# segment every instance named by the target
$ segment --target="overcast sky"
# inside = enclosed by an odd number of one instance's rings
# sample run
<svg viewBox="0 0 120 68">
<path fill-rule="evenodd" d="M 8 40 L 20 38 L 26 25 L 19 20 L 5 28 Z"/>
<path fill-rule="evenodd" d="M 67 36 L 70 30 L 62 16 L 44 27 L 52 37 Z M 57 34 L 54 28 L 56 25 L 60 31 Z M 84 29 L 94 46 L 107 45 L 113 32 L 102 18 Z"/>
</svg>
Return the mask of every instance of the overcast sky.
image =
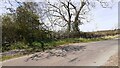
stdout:
<svg viewBox="0 0 120 68">
<path fill-rule="evenodd" d="M 86 23 L 80 26 L 80 30 L 83 31 L 92 31 L 103 30 L 107 30 L 111 29 L 118 28 L 118 0 L 116 0 L 115 4 L 111 9 L 109 8 L 103 8 L 100 6 L 96 6 L 96 8 L 94 8 L 91 12 L 91 16 L 90 16 L 92 19 L 92 21 L 88 23 Z M 7 10 L 3 9 L 3 4 L 1 1 L 0 4 L 0 15 L 6 11 Z M 10 6 L 11 5 L 5 4 L 4 5 Z"/>
<path fill-rule="evenodd" d="M 113 5 L 112 9 L 108 8 L 103 8 L 99 6 L 94 9 L 93 8 L 92 15 L 94 16 L 91 16 L 93 19 L 91 22 L 83 25 L 82 24 L 80 28 L 82 29 L 80 30 L 89 31 L 103 30 L 115 29 L 113 28 L 118 28 L 118 2 L 116 2 L 114 6 Z"/>
</svg>

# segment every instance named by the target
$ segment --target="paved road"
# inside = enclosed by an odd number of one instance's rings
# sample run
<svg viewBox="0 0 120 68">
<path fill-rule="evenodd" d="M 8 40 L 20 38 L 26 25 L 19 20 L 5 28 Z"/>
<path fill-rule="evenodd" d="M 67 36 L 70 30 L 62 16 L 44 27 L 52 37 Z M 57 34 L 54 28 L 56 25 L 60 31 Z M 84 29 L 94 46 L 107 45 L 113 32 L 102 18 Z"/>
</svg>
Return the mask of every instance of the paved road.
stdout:
<svg viewBox="0 0 120 68">
<path fill-rule="evenodd" d="M 66 53 L 66 56 L 57 56 L 59 57 L 55 56 L 52 56 L 48 58 L 44 57 L 46 58 L 37 58 L 37 60 L 33 60 L 35 59 L 31 60 L 31 59 L 26 62 L 25 60 L 31 56 L 26 56 L 19 58 L 6 61 L 3 62 L 3 66 L 100 66 L 104 64 L 109 58 L 111 56 L 118 52 L 118 41 L 117 39 L 115 40 L 111 40 L 101 41 L 95 42 L 85 43 L 81 43 L 69 44 L 69 46 L 74 46 L 78 47 L 79 46 L 81 47 L 80 50 L 76 51 L 73 50 L 72 52 L 72 50 Z"/>
</svg>

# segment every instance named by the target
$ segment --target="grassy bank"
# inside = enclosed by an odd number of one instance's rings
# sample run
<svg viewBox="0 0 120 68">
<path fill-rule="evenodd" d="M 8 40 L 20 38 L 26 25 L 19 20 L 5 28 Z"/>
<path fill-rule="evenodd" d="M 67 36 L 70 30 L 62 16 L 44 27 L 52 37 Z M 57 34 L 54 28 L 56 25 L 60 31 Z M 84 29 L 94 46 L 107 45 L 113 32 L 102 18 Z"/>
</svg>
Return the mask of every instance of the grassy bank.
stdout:
<svg viewBox="0 0 120 68">
<path fill-rule="evenodd" d="M 76 43 L 84 43 L 96 41 L 108 40 L 111 39 L 118 38 L 118 35 L 114 35 L 116 36 L 108 36 L 100 38 L 91 38 L 87 39 L 83 38 L 69 38 L 55 41 L 51 41 L 51 42 L 44 43 L 45 45 L 45 49 L 54 48 L 56 46 L 63 45 L 63 44 Z M 1 61 L 8 60 L 9 59 L 16 58 L 22 56 L 24 55 L 22 55 L 16 54 L 18 55 L 6 56 L 2 56 Z M 39 42 L 35 42 L 36 46 L 39 45 L 40 45 Z M 39 49 L 39 48 L 38 47 L 38 49 Z"/>
<path fill-rule="evenodd" d="M 0 58 L 0 61 L 3 61 L 8 60 L 13 58 L 17 58 L 25 55 L 16 54 L 18 55 L 6 56 L 2 56 L 2 58 Z"/>
<path fill-rule="evenodd" d="M 107 40 L 111 39 L 118 38 L 118 35 L 114 35 L 116 36 L 107 36 L 100 38 L 88 38 L 90 39 L 82 38 L 69 38 L 60 40 L 54 41 L 47 43 L 45 43 L 45 45 L 50 46 L 56 46 L 70 43 L 83 43 L 97 41 Z"/>
</svg>

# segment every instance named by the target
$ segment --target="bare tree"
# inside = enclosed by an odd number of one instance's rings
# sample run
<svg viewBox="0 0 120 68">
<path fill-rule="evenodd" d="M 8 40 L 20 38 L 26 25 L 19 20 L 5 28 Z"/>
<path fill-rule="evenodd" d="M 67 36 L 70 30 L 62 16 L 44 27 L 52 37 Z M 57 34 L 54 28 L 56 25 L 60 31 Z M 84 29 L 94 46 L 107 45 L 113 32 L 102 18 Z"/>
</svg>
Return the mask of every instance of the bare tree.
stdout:
<svg viewBox="0 0 120 68">
<path fill-rule="evenodd" d="M 71 31 L 75 34 L 79 35 L 80 32 L 79 25 L 83 24 L 85 21 L 89 22 L 86 15 L 88 15 L 89 11 L 97 5 L 95 4 L 99 4 L 104 8 L 111 8 L 111 5 L 113 4 L 109 3 L 113 1 L 107 2 L 109 1 L 101 0 L 78 0 L 80 1 L 72 0 L 58 0 L 54 2 L 55 3 L 48 1 L 46 1 L 48 6 L 47 10 L 46 8 L 46 13 L 50 15 L 48 16 L 53 18 L 51 18 L 52 23 L 61 27 L 63 27 L 67 26 L 67 32 L 71 32 Z"/>
<path fill-rule="evenodd" d="M 49 21 L 51 25 L 52 26 L 49 26 L 45 24 L 44 25 L 44 27 L 48 28 L 48 29 L 52 27 L 55 27 L 55 25 L 62 27 L 66 27 L 67 25 L 67 30 L 68 34 L 71 32 L 75 34 L 79 35 L 80 32 L 79 25 L 81 25 L 85 22 L 89 22 L 88 16 L 86 15 L 88 15 L 90 10 L 92 10 L 92 7 L 93 9 L 96 5 L 97 4 L 101 5 L 103 8 L 107 8 L 105 7 L 111 8 L 111 4 L 112 6 L 111 2 L 114 0 L 109 1 L 109 2 L 105 0 L 78 0 L 80 1 L 76 0 L 56 0 L 53 2 L 46 0 L 45 3 L 32 3 L 32 2 L 28 4 L 28 3 L 25 5 L 29 6 L 26 8 L 33 7 L 29 9 L 33 10 L 39 14 L 41 20 L 40 21 L 44 23 L 46 22 L 44 21 L 48 21 L 49 19 Z M 17 0 L 14 1 L 20 5 L 25 3 L 17 1 Z M 9 1 L 11 0 L 4 0 L 6 1 L 12 6 L 14 5 Z M 8 10 L 13 11 L 12 8 L 7 8 Z"/>
</svg>

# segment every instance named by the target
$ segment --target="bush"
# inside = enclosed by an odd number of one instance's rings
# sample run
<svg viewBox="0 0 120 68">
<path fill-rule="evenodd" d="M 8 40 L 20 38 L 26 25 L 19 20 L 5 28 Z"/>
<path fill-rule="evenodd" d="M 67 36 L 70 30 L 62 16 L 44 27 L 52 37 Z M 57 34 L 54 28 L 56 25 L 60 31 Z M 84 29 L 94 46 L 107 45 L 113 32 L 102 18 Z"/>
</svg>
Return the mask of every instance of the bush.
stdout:
<svg viewBox="0 0 120 68">
<path fill-rule="evenodd" d="M 36 41 L 32 43 L 32 46 L 28 47 L 33 51 L 41 51 L 41 43 Z"/>
<path fill-rule="evenodd" d="M 33 47 L 41 47 L 41 43 L 36 41 L 32 43 Z"/>
<path fill-rule="evenodd" d="M 13 44 L 12 44 L 10 48 L 11 50 L 20 49 L 24 49 L 28 48 L 28 45 L 23 42 L 17 42 Z"/>
</svg>

